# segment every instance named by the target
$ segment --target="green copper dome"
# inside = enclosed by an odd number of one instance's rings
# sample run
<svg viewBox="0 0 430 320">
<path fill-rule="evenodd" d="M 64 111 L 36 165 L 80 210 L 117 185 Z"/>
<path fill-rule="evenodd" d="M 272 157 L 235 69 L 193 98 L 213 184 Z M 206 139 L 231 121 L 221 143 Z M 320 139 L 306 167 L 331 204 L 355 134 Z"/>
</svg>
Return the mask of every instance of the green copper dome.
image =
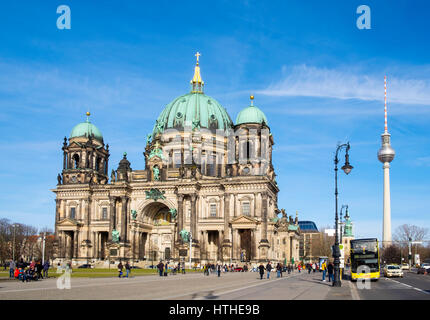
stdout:
<svg viewBox="0 0 430 320">
<path fill-rule="evenodd" d="M 268 126 L 268 122 L 266 117 L 262 111 L 258 108 L 252 105 L 240 111 L 236 119 L 236 125 L 244 124 L 249 123 L 256 123 Z"/>
<path fill-rule="evenodd" d="M 70 135 L 70 139 L 76 137 L 87 137 L 87 138 L 91 136 L 95 139 L 99 140 L 99 141 L 103 142 L 103 137 L 101 133 L 98 128 L 89 121 L 88 116 L 86 122 L 84 122 L 80 123 L 73 128 Z M 86 115 L 89 116 L 89 113 Z"/>
<path fill-rule="evenodd" d="M 227 130 L 233 127 L 233 123 L 225 108 L 220 105 L 215 99 L 206 95 L 202 92 L 192 92 L 175 99 L 166 106 L 156 121 L 153 131 L 152 137 L 155 137 L 156 134 L 164 132 L 164 130 L 171 128 L 178 129 L 182 129 L 186 126 L 190 126 L 193 130 L 195 129 L 206 128 L 212 130 L 220 129 L 221 130 Z"/>
</svg>

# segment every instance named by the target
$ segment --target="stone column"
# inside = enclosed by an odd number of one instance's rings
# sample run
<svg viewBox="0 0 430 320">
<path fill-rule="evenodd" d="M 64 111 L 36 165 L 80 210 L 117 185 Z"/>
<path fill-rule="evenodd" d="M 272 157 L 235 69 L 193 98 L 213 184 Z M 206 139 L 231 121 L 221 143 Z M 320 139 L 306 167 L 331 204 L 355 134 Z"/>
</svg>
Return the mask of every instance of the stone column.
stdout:
<svg viewBox="0 0 430 320">
<path fill-rule="evenodd" d="M 79 240 L 78 242 L 79 235 L 79 231 L 77 230 L 75 231 L 74 232 L 74 253 L 73 257 L 76 258 L 78 257 L 79 253 Z"/>
<path fill-rule="evenodd" d="M 268 197 L 267 192 L 263 192 L 265 193 L 262 193 L 262 203 L 261 207 L 262 213 L 261 217 L 262 221 L 261 228 L 261 238 L 259 246 L 259 255 L 260 261 L 264 261 L 267 259 L 270 246 L 269 242 L 267 238 L 267 213 L 268 209 L 267 207 Z"/>
<path fill-rule="evenodd" d="M 229 228 L 230 214 L 230 194 L 226 193 L 224 199 L 224 238 L 223 242 L 228 243 L 230 242 L 230 232 Z"/>
<path fill-rule="evenodd" d="M 184 222 L 183 209 L 183 205 L 184 195 L 182 194 L 177 194 L 178 198 L 177 223 L 177 239 L 181 240 L 180 236 L 180 232 L 183 228 Z"/>
<path fill-rule="evenodd" d="M 210 257 L 210 249 L 208 235 L 208 230 L 205 230 L 203 235 L 204 237 L 204 245 L 206 253 L 206 259 L 208 260 Z"/>
<path fill-rule="evenodd" d="M 109 198 L 110 204 L 110 215 L 109 226 L 109 230 L 108 241 L 111 242 L 112 240 L 112 232 L 115 227 L 116 205 L 116 199 L 115 197 L 111 197 Z"/>
<path fill-rule="evenodd" d="M 267 193 L 263 193 L 262 196 L 262 241 L 266 240 L 267 242 L 267 213 L 268 209 L 267 207 L 268 197 Z"/>
<path fill-rule="evenodd" d="M 58 233 L 57 235 L 58 229 L 57 225 L 60 219 L 60 210 L 61 200 L 59 199 L 55 199 L 56 205 L 56 210 L 55 227 L 55 236 L 58 240 Z"/>
<path fill-rule="evenodd" d="M 196 205 L 196 201 L 197 195 L 193 194 L 191 196 L 191 219 L 190 219 L 193 242 L 198 242 L 197 227 L 197 220 Z"/>
<path fill-rule="evenodd" d="M 87 240 L 88 244 L 91 243 L 90 237 L 90 233 L 91 215 L 91 208 L 92 200 L 90 196 L 87 200 L 86 214 L 87 232 Z"/>
<path fill-rule="evenodd" d="M 92 231 L 94 232 L 92 232 L 92 236 L 93 242 L 92 240 L 93 246 L 93 251 L 92 255 L 94 259 L 95 259 L 99 258 L 97 256 L 97 232 Z"/>
<path fill-rule="evenodd" d="M 136 241 L 136 235 L 137 233 L 135 229 L 132 232 L 132 255 L 133 261 L 136 260 L 136 246 L 137 248 Z"/>
<path fill-rule="evenodd" d="M 120 236 L 121 238 L 121 242 L 126 242 L 127 238 L 127 204 L 128 198 L 124 196 L 122 197 L 121 198 L 122 205 L 121 214 L 121 232 Z"/>
</svg>

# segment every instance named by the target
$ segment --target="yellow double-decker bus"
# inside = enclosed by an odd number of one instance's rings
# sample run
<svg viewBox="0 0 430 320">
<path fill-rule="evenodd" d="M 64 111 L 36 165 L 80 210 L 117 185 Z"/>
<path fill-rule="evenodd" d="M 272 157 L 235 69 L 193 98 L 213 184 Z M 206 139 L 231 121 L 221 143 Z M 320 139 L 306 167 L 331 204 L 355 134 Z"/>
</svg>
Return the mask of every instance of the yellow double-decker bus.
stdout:
<svg viewBox="0 0 430 320">
<path fill-rule="evenodd" d="M 367 239 L 356 239 L 350 241 L 351 249 L 350 255 L 351 269 L 351 280 L 355 281 L 358 279 L 365 279 L 378 280 L 380 277 L 379 247 L 377 238 L 369 238 Z"/>
</svg>

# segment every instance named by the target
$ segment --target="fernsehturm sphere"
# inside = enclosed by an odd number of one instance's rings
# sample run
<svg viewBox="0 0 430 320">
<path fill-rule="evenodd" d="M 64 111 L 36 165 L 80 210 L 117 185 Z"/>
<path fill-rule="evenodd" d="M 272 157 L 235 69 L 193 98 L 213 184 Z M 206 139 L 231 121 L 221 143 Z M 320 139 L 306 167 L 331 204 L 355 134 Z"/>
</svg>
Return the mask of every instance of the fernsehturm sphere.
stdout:
<svg viewBox="0 0 430 320">
<path fill-rule="evenodd" d="M 385 128 L 384 132 L 381 136 L 382 140 L 382 145 L 378 152 L 378 159 L 383 163 L 384 177 L 383 207 L 383 243 L 382 243 L 384 247 L 390 245 L 391 241 L 391 217 L 390 194 L 390 176 L 389 178 L 390 162 L 395 158 L 395 152 L 390 143 L 390 139 L 391 135 L 388 133 L 387 122 L 387 84 L 387 79 L 385 75 L 384 80 L 384 100 L 385 124 Z"/>
</svg>

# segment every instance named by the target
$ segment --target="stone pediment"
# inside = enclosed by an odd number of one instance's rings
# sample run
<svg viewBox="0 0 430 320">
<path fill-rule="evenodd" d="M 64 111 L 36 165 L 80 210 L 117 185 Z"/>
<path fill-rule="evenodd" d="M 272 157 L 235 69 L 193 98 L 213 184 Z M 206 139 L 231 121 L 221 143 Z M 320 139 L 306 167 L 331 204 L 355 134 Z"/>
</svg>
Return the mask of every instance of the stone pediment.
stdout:
<svg viewBox="0 0 430 320">
<path fill-rule="evenodd" d="M 68 218 L 66 218 L 58 222 L 57 226 L 66 227 L 76 227 L 80 225 L 76 220 Z"/>
<path fill-rule="evenodd" d="M 258 221 L 252 218 L 247 216 L 242 215 L 238 217 L 233 219 L 231 222 L 232 225 L 242 225 L 257 224 L 258 222 Z"/>
</svg>

